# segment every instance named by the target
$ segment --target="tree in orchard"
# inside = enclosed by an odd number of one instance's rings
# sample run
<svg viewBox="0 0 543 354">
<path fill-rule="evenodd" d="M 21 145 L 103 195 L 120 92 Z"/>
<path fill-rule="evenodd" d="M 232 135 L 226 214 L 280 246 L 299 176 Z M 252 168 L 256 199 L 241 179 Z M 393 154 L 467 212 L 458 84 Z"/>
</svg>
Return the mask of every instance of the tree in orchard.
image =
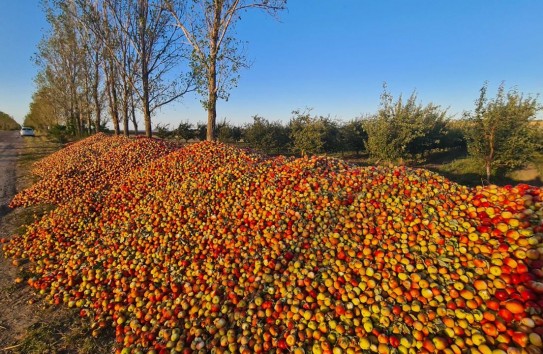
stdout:
<svg viewBox="0 0 543 354">
<path fill-rule="evenodd" d="M 515 89 L 506 92 L 503 83 L 499 86 L 496 97 L 492 99 L 487 98 L 487 86 L 486 82 L 480 90 L 480 95 L 475 104 L 475 110 L 465 114 L 468 122 L 466 130 L 466 136 L 469 154 L 484 165 L 487 180 L 490 181 L 492 173 L 498 170 L 505 171 L 520 167 L 529 161 L 541 146 L 542 142 L 537 140 L 537 128 L 530 123 L 536 118 L 537 113 L 541 108 L 536 97 L 526 97 Z"/>
</svg>

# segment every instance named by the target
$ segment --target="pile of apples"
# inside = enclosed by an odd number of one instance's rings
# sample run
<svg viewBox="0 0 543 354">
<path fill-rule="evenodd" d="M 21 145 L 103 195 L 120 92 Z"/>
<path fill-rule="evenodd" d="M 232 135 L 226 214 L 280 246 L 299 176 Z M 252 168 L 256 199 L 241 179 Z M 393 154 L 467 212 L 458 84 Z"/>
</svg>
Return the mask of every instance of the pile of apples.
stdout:
<svg viewBox="0 0 543 354">
<path fill-rule="evenodd" d="M 137 169 L 155 159 L 165 155 L 178 148 L 177 144 L 160 140 L 141 137 L 133 140 L 123 136 L 110 136 L 100 133 L 73 144 L 37 162 L 31 172 L 41 179 L 31 187 L 20 192 L 11 200 L 10 208 L 25 207 L 37 204 L 48 204 L 57 205 L 62 204 L 86 193 L 103 193 L 116 184 L 132 170 Z"/>
<path fill-rule="evenodd" d="M 106 192 L 76 195 L 3 245 L 4 256 L 14 258 L 15 264 L 28 263 L 33 276 L 27 282 L 49 302 L 79 309 L 80 316 L 89 317 L 96 336 L 103 327 L 114 326 L 119 353 L 241 352 L 344 353 L 372 352 L 383 353 L 541 353 L 543 349 L 543 190 L 526 185 L 467 188 L 426 170 L 401 167 L 357 167 L 336 159 L 321 157 L 290 158 L 265 156 L 218 143 L 203 142 L 183 147 L 133 169 L 118 171 L 120 177 Z M 99 161 L 108 167 L 109 158 L 106 152 Z M 134 140 L 133 150 L 145 140 Z M 106 138 L 94 144 L 108 144 Z"/>
</svg>

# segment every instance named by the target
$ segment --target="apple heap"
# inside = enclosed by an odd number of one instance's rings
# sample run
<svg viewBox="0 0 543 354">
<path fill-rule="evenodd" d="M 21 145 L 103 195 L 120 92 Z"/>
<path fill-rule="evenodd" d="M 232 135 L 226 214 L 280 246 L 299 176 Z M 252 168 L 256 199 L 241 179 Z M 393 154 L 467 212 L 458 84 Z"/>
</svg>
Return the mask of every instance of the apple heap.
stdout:
<svg viewBox="0 0 543 354">
<path fill-rule="evenodd" d="M 426 170 L 401 167 L 357 167 L 336 159 L 321 157 L 298 158 L 268 157 L 218 143 L 202 142 L 169 153 L 143 166 L 118 173 L 126 175 L 105 192 L 75 196 L 29 227 L 24 235 L 14 237 L 3 246 L 3 253 L 17 262 L 28 261 L 33 275 L 27 282 L 49 302 L 79 309 L 80 315 L 90 318 L 95 333 L 108 326 L 114 326 L 119 353 L 203 352 L 384 353 L 541 353 L 543 349 L 543 190 L 526 185 L 467 188 Z"/>
<path fill-rule="evenodd" d="M 78 165 L 86 158 L 86 156 L 96 150 L 101 148 L 102 142 L 109 137 L 103 133 L 98 133 L 87 138 L 69 144 L 62 149 L 41 159 L 33 164 L 32 173 L 41 177 L 45 177 L 51 174 L 61 174 L 71 167 L 75 164 Z M 122 139 L 116 139 L 119 141 L 124 141 L 124 137 L 119 137 Z"/>
<path fill-rule="evenodd" d="M 41 204 L 49 204 L 58 205 L 70 200 L 75 196 L 80 196 L 85 193 L 105 192 L 127 174 L 130 170 L 138 168 L 157 158 L 162 156 L 178 148 L 176 144 L 156 139 L 142 138 L 132 139 L 122 136 L 111 137 L 100 133 L 91 137 L 73 144 L 39 161 L 34 165 L 33 173 L 41 178 L 37 183 L 17 194 L 10 203 L 11 208 Z"/>
</svg>

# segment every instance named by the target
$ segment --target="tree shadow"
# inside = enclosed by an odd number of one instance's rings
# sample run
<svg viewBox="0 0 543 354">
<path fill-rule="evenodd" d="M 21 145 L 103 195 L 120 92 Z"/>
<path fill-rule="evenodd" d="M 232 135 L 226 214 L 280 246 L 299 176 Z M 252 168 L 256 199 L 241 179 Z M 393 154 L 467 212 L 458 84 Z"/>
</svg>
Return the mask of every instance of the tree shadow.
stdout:
<svg viewBox="0 0 543 354">
<path fill-rule="evenodd" d="M 456 183 L 470 187 L 493 184 L 501 186 L 509 185 L 526 184 L 538 187 L 543 187 L 543 181 L 540 176 L 529 180 L 520 180 L 509 177 L 504 174 L 500 174 L 492 177 L 490 181 L 487 180 L 485 176 L 475 173 L 457 173 L 440 170 L 438 167 L 432 166 L 426 166 L 425 168 L 431 171 L 439 174 Z"/>
</svg>

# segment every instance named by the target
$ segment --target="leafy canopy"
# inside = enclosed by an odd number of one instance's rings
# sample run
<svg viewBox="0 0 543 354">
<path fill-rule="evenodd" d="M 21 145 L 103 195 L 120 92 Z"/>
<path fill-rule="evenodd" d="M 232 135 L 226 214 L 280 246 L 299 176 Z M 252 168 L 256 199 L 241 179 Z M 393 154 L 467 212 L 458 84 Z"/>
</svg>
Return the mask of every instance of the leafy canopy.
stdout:
<svg viewBox="0 0 543 354">
<path fill-rule="evenodd" d="M 468 123 L 466 134 L 469 155 L 484 163 L 488 180 L 492 173 L 501 170 L 507 171 L 521 166 L 530 161 L 536 150 L 541 148 L 542 142 L 537 139 L 538 128 L 530 122 L 535 119 L 537 113 L 541 108 L 535 97 L 525 97 L 515 89 L 505 92 L 503 83 L 499 86 L 496 96 L 492 99 L 487 98 L 487 82 L 480 90 L 480 95 L 476 102 L 475 111 L 466 113 Z"/>
<path fill-rule="evenodd" d="M 384 91 L 381 96 L 381 105 L 376 115 L 364 122 L 364 128 L 367 134 L 365 145 L 370 156 L 378 160 L 386 160 L 391 161 L 408 158 L 416 154 L 424 153 L 440 144 L 440 137 L 444 134 L 447 124 L 446 111 L 431 103 L 425 106 L 417 102 L 417 97 L 414 91 L 405 103 L 401 95 L 394 103 L 393 97 L 387 90 L 384 84 Z"/>
</svg>

